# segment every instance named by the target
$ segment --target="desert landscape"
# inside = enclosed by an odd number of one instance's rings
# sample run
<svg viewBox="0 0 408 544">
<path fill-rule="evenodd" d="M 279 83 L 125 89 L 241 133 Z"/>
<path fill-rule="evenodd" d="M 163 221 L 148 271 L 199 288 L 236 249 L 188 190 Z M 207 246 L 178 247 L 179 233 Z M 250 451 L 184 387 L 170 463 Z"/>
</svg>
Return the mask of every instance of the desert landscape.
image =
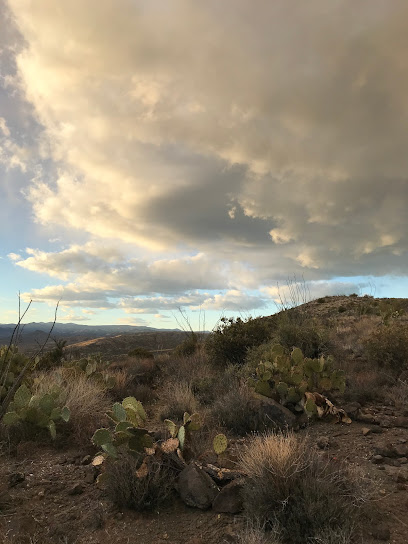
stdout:
<svg viewBox="0 0 408 544">
<path fill-rule="evenodd" d="M 397 0 L 0 0 L 0 544 L 408 544 L 408 1 Z"/>
<path fill-rule="evenodd" d="M 183 343 L 165 353 L 152 353 L 149 335 L 145 345 L 134 349 L 132 334 L 103 338 L 98 342 L 99 354 L 87 351 L 93 344 L 81 343 L 82 357 L 74 358 L 68 346 L 56 355 L 51 349 L 30 365 L 1 421 L 1 485 L 0 500 L 3 543 L 165 543 L 224 543 L 283 544 L 309 542 L 338 544 L 390 542 L 401 544 L 406 542 L 408 495 L 408 331 L 407 300 L 352 296 L 327 296 L 264 318 L 223 320 L 211 334 L 186 333 Z M 20 368 L 28 358 L 10 344 L 1 348 L 1 371 L 9 364 Z M 17 370 L 5 386 L 11 388 Z M 118 353 L 110 359 L 116 341 Z"/>
</svg>

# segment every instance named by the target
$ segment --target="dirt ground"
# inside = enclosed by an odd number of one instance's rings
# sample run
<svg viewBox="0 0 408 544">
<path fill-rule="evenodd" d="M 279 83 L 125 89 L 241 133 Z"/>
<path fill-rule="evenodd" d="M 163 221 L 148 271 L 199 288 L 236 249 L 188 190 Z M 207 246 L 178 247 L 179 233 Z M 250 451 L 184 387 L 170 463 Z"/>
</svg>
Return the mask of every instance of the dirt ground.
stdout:
<svg viewBox="0 0 408 544">
<path fill-rule="evenodd" d="M 241 517 L 188 508 L 175 496 L 162 511 L 143 514 L 131 511 L 120 511 L 103 496 L 103 492 L 93 480 L 93 467 L 89 464 L 91 451 L 58 450 L 31 443 L 21 444 L 15 456 L 5 454 L 0 457 L 0 476 L 2 485 L 0 495 L 0 525 L 4 543 L 53 544 L 217 544 L 237 542 L 237 536 L 244 524 Z M 388 407 L 371 407 L 366 409 L 365 421 L 355 421 L 350 425 L 337 425 L 327 422 L 317 422 L 299 433 L 308 433 L 312 443 L 325 455 L 357 466 L 376 480 L 376 493 L 372 519 L 367 519 L 363 534 L 356 535 L 356 543 L 371 544 L 386 541 L 396 544 L 408 544 L 408 465 L 406 457 L 401 455 L 408 444 L 408 429 L 403 426 L 407 421 Z"/>
</svg>

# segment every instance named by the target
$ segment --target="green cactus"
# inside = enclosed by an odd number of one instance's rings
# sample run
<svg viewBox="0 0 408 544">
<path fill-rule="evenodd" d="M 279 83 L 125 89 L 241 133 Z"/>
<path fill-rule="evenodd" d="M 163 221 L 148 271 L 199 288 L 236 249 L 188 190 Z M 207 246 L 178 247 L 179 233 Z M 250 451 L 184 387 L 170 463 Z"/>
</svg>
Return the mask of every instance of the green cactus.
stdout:
<svg viewBox="0 0 408 544">
<path fill-rule="evenodd" d="M 2 422 L 7 425 L 14 425 L 20 422 L 27 422 L 41 428 L 48 428 L 52 438 L 56 439 L 56 423 L 61 421 L 68 422 L 70 418 L 70 410 L 66 405 L 61 409 L 58 405 L 58 391 L 55 394 L 33 395 L 27 385 L 23 384 L 17 390 L 12 401 L 8 407 L 8 411 L 4 416 Z"/>
<path fill-rule="evenodd" d="M 344 393 L 345 381 L 343 372 L 332 369 L 334 359 L 330 356 L 313 359 L 303 357 L 302 351 L 298 348 L 294 348 L 291 353 L 287 354 L 282 346 L 274 345 L 270 352 L 270 360 L 259 362 L 254 375 L 248 383 L 257 393 L 274 399 L 285 405 L 289 405 L 297 411 L 305 410 L 308 415 L 314 415 L 317 407 L 311 402 L 303 409 L 301 402 L 305 393 L 310 390 L 321 393 L 336 390 Z"/>
<path fill-rule="evenodd" d="M 186 442 L 190 437 L 190 432 L 197 431 L 201 428 L 201 424 L 199 414 L 195 413 L 190 415 L 189 413 L 185 412 L 183 416 L 183 424 L 179 428 L 172 420 L 166 419 L 164 422 L 166 425 L 172 438 L 178 438 L 181 450 L 183 450 Z"/>
<path fill-rule="evenodd" d="M 87 378 L 97 381 L 102 384 L 108 389 L 114 388 L 115 382 L 115 378 L 107 373 L 110 362 L 108 361 L 104 361 L 99 354 L 93 355 L 87 358 L 83 358 L 76 361 L 70 361 L 64 367 L 76 372 L 84 373 Z"/>
<path fill-rule="evenodd" d="M 129 452 L 136 456 L 143 452 L 145 448 L 149 448 L 153 447 L 153 440 L 147 429 L 143 428 L 145 422 L 147 417 L 142 404 L 133 397 L 127 397 L 122 402 L 114 404 L 111 411 L 106 414 L 115 425 L 114 430 L 103 428 L 97 430 L 92 437 L 92 442 L 99 447 L 110 456 L 117 457 L 119 448 L 126 447 Z"/>
<path fill-rule="evenodd" d="M 228 442 L 227 437 L 223 434 L 221 433 L 216 435 L 213 440 L 213 446 L 214 452 L 218 455 L 222 454 L 227 448 L 228 446 Z"/>
</svg>

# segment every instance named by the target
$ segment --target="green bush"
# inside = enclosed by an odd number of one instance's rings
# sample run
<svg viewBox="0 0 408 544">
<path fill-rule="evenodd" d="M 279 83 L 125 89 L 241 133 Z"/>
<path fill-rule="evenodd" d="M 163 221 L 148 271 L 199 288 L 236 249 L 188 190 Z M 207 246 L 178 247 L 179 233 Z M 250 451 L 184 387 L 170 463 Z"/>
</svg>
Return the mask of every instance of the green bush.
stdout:
<svg viewBox="0 0 408 544">
<path fill-rule="evenodd" d="M 397 374 L 408 368 L 408 325 L 403 325 L 397 322 L 394 322 L 388 326 L 383 325 L 371 334 L 364 343 L 365 355 L 369 362 Z"/>
<path fill-rule="evenodd" d="M 197 334 L 191 331 L 186 339 L 175 348 L 173 352 L 176 356 L 187 357 L 195 354 L 199 346 L 199 340 Z"/>
<path fill-rule="evenodd" d="M 299 347 L 302 351 L 305 357 L 315 358 L 327 352 L 328 346 L 328 336 L 327 331 L 323 327 L 312 320 L 293 320 L 289 317 L 280 319 L 274 336 L 274 340 L 289 350 L 295 347 Z"/>
<path fill-rule="evenodd" d="M 230 363 L 240 365 L 244 364 L 248 350 L 265 342 L 269 339 L 271 332 L 271 325 L 267 320 L 250 318 L 246 320 L 230 318 L 222 318 L 219 326 L 208 338 L 206 344 L 206 350 L 210 357 L 217 363 L 226 364 Z"/>
</svg>

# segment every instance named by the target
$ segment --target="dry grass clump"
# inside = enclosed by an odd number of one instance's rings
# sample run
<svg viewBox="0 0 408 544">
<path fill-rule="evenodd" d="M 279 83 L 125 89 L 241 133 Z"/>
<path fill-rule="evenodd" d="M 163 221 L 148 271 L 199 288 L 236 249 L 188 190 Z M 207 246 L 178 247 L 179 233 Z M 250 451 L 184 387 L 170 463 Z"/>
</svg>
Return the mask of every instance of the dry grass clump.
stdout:
<svg viewBox="0 0 408 544">
<path fill-rule="evenodd" d="M 158 393 L 160 405 L 160 418 L 163 420 L 167 418 L 174 419 L 179 421 L 183 419 L 184 412 L 187 412 L 191 414 L 198 411 L 200 404 L 193 392 L 192 387 L 188 383 L 168 382 Z"/>
<path fill-rule="evenodd" d="M 163 459 L 160 460 L 153 457 L 150 459 L 149 470 L 147 476 L 140 478 L 135 474 L 142 461 L 130 455 L 123 455 L 116 461 L 107 464 L 106 471 L 106 490 L 109 497 L 117 506 L 131 508 L 139 511 L 155 509 L 166 501 L 172 492 L 174 485 L 176 475 L 173 469 L 169 466 L 163 463 Z"/>
<path fill-rule="evenodd" d="M 238 436 L 244 436 L 250 432 L 261 431 L 265 431 L 265 423 L 254 404 L 252 390 L 245 384 L 241 384 L 237 383 L 235 387 L 233 387 L 222 396 L 220 396 L 213 405 L 211 411 L 212 418 L 217 424 Z"/>
<path fill-rule="evenodd" d="M 396 407 L 399 410 L 408 411 L 408 380 L 399 379 L 396 385 L 386 390 L 385 395 L 386 400 Z"/>
<path fill-rule="evenodd" d="M 59 371 L 46 373 L 39 377 L 35 392 L 41 395 L 58 391 L 59 395 L 59 402 L 61 406 L 67 405 L 71 413 L 68 425 L 71 433 L 71 439 L 76 443 L 81 445 L 88 443 L 95 430 L 105 424 L 105 414 L 111 407 L 111 402 L 106 388 L 102 383 L 87 377 L 83 374 L 66 373 L 63 380 Z"/>
<path fill-rule="evenodd" d="M 279 435 L 269 434 L 253 438 L 241 454 L 240 467 L 247 475 L 242 491 L 246 515 L 257 523 L 281 532 L 283 543 L 299 544 L 307 541 L 316 542 L 323 534 L 330 535 L 330 544 L 342 544 L 350 541 L 351 535 L 359 519 L 362 508 L 370 496 L 371 486 L 366 478 L 345 466 L 323 458 L 306 439 L 299 439 L 293 433 Z"/>
<path fill-rule="evenodd" d="M 383 389 L 388 381 L 387 376 L 379 372 L 379 369 L 367 368 L 366 365 L 360 368 L 360 366 L 354 362 L 354 364 L 350 366 L 350 370 L 345 372 L 347 385 L 345 392 L 343 396 L 345 401 L 350 402 L 358 402 L 363 405 L 368 402 L 371 402 L 383 399 Z"/>
<path fill-rule="evenodd" d="M 109 370 L 114 372 L 121 371 L 126 371 L 131 382 L 142 384 L 140 383 L 151 385 L 157 380 L 160 372 L 160 368 L 155 359 L 149 358 L 141 358 L 126 356 L 124 356 L 110 366 Z"/>
<path fill-rule="evenodd" d="M 238 536 L 238 544 L 282 544 L 282 540 L 280 539 L 280 535 L 278 530 L 268 531 L 268 533 L 265 532 L 265 528 L 253 522 L 249 522 L 245 528 Z"/>
</svg>

